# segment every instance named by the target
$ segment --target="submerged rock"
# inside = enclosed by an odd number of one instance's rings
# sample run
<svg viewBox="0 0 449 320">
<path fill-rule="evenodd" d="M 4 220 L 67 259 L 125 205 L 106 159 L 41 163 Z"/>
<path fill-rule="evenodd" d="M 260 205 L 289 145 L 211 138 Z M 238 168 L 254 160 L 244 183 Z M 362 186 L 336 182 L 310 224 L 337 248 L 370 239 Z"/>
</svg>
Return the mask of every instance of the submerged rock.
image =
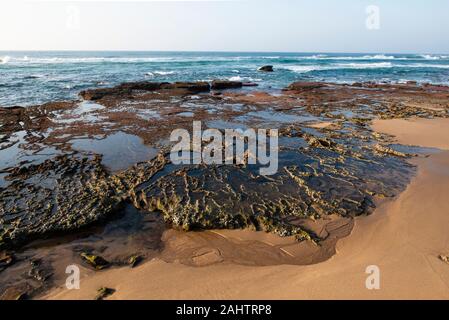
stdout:
<svg viewBox="0 0 449 320">
<path fill-rule="evenodd" d="M 5 189 L 0 189 L 0 219 L 6 223 L 1 223 L 0 234 L 0 247 L 16 246 L 46 234 L 72 230 L 100 220 L 117 210 L 122 200 L 108 183 L 106 179 L 107 173 L 101 164 L 101 157 L 96 157 L 92 159 L 63 155 L 45 161 L 41 164 L 15 167 L 8 171 L 7 179 L 11 181 L 11 185 Z"/>
</svg>

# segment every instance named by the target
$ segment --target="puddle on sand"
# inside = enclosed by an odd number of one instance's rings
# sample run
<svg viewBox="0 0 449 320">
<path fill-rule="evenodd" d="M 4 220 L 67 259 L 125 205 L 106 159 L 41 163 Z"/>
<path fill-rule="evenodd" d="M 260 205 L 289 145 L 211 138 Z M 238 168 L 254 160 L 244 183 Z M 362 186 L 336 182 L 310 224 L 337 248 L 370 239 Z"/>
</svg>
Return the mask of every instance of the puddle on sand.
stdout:
<svg viewBox="0 0 449 320">
<path fill-rule="evenodd" d="M 156 156 L 159 151 L 155 148 L 149 147 L 144 144 L 140 138 L 134 135 L 128 134 L 120 131 L 105 137 L 106 138 L 90 139 L 75 139 L 70 141 L 74 150 L 91 152 L 102 155 L 102 163 L 113 172 L 123 170 L 137 163 L 150 160 Z"/>
</svg>

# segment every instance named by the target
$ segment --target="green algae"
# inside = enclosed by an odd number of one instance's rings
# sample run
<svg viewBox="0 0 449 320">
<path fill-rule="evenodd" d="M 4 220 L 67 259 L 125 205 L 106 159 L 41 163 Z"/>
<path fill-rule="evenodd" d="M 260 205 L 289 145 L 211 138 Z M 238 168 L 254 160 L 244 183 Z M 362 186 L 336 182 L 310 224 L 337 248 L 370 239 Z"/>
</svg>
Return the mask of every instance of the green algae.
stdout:
<svg viewBox="0 0 449 320">
<path fill-rule="evenodd" d="M 109 267 L 111 263 L 100 256 L 86 253 L 81 253 L 80 255 L 83 260 L 84 261 L 89 265 L 97 270 L 102 270 Z"/>
<path fill-rule="evenodd" d="M 97 290 L 97 294 L 95 298 L 95 300 L 102 300 L 107 297 L 113 294 L 116 290 L 111 288 L 103 287 L 102 287 Z"/>
</svg>

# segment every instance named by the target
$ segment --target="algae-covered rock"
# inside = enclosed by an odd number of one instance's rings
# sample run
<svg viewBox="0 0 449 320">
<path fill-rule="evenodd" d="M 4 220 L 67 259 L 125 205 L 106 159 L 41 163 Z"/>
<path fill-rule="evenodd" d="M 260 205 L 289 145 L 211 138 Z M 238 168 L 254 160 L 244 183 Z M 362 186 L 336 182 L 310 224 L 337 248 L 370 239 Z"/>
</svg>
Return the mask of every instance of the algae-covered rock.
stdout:
<svg viewBox="0 0 449 320">
<path fill-rule="evenodd" d="M 86 253 L 81 253 L 80 255 L 85 262 L 97 270 L 101 270 L 109 267 L 110 265 L 110 263 L 106 260 L 100 256 L 90 254 Z"/>
<path fill-rule="evenodd" d="M 96 294 L 95 300 L 102 300 L 107 297 L 113 294 L 116 290 L 111 288 L 103 287 L 97 290 L 97 296 Z"/>
<path fill-rule="evenodd" d="M 8 267 L 14 263 L 14 258 L 13 254 L 6 251 L 0 251 L 0 271 Z"/>
<path fill-rule="evenodd" d="M 17 167 L 9 170 L 7 178 L 11 183 L 8 188 L 0 189 L 0 221 L 9 221 L 2 224 L 0 230 L 0 235 L 3 247 L 20 245 L 44 234 L 70 231 L 101 220 L 119 208 L 122 200 L 108 181 L 107 172 L 101 164 L 101 158 L 88 159 L 69 155 L 62 155 L 45 161 L 41 164 Z"/>
<path fill-rule="evenodd" d="M 39 259 L 34 259 L 30 261 L 30 263 L 31 267 L 28 273 L 28 276 L 40 282 L 44 282 L 53 275 L 52 271 L 49 265 L 45 263 L 43 263 L 43 261 Z"/>
<path fill-rule="evenodd" d="M 374 150 L 377 152 L 381 154 L 391 155 L 399 157 L 407 157 L 407 154 L 397 151 L 387 146 L 383 146 L 383 145 L 378 144 L 374 146 Z"/>
<path fill-rule="evenodd" d="M 135 255 L 131 256 L 128 260 L 128 265 L 130 265 L 132 269 L 133 268 L 139 264 L 143 259 L 143 257 L 139 255 Z"/>
</svg>

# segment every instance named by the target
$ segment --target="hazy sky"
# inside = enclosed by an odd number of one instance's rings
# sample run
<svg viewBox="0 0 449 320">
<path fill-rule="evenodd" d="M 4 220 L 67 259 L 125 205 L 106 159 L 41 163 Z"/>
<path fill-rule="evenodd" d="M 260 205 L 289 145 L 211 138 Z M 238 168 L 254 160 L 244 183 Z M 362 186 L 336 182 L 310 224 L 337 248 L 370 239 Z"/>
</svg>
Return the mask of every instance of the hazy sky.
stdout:
<svg viewBox="0 0 449 320">
<path fill-rule="evenodd" d="M 375 1 L 355 0 L 247 0 L 221 1 L 147 1 L 78 1 L 0 0 L 0 50 L 171 50 L 216 51 L 273 51 L 322 52 L 449 53 L 449 0 L 379 0 Z M 366 22 L 368 15 L 365 8 L 371 4 L 380 8 L 380 28 L 373 30 L 367 29 Z"/>
</svg>

